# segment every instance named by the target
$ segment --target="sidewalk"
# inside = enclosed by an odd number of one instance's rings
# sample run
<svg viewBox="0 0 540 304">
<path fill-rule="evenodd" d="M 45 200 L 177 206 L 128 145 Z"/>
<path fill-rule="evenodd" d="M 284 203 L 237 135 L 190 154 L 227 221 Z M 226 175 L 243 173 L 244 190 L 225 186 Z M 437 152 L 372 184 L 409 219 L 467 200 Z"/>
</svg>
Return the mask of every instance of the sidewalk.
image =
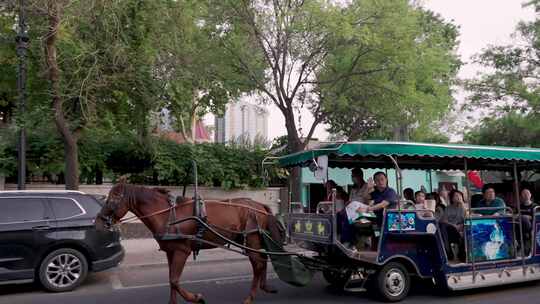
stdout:
<svg viewBox="0 0 540 304">
<path fill-rule="evenodd" d="M 167 261 L 165 252 L 159 250 L 159 247 L 155 239 L 145 238 L 143 239 L 125 239 L 121 241 L 126 253 L 124 260 L 120 265 L 121 268 L 146 267 L 167 265 Z M 215 249 L 201 250 L 195 262 L 192 255 L 187 261 L 187 265 L 198 263 L 205 263 L 229 261 L 229 262 L 247 260 L 246 256 L 220 248 Z M 290 252 L 307 253 L 304 249 L 294 245 L 286 245 L 286 250 Z"/>
</svg>

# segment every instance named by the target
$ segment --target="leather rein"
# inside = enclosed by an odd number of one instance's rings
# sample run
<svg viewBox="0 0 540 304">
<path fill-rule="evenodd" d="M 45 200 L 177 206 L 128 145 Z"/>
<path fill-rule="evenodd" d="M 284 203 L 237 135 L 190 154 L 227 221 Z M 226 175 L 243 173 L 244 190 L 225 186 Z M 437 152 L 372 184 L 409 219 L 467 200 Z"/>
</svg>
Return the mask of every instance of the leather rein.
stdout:
<svg viewBox="0 0 540 304">
<path fill-rule="evenodd" d="M 121 219 L 116 222 L 113 226 L 121 225 L 121 224 L 134 221 L 134 220 L 139 219 L 139 220 L 152 217 L 158 215 L 175 210 L 178 207 L 182 207 L 188 205 L 192 205 L 194 201 L 190 201 L 179 204 L 175 204 L 167 208 L 159 210 L 143 216 L 134 215 L 127 218 Z M 218 204 L 226 206 L 238 207 L 248 209 L 255 212 L 260 213 L 267 216 L 272 214 L 265 211 L 257 209 L 253 207 L 229 202 L 221 201 L 205 201 L 205 204 L 210 203 Z"/>
</svg>

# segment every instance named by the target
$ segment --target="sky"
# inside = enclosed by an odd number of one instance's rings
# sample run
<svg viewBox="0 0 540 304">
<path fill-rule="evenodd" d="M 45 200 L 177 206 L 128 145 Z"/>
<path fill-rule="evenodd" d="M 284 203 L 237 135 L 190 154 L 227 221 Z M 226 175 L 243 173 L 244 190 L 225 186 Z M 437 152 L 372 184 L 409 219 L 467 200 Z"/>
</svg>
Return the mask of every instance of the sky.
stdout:
<svg viewBox="0 0 540 304">
<path fill-rule="evenodd" d="M 490 45 L 509 44 L 512 40 L 511 36 L 520 20 L 534 20 L 534 11 L 531 7 L 523 8 L 522 5 L 526 0 L 419 0 L 423 6 L 439 14 L 447 21 L 451 21 L 460 26 L 460 44 L 458 52 L 465 64 L 461 69 L 458 76 L 462 78 L 473 78 L 483 68 L 470 63 L 470 57 L 478 53 Z M 269 131 L 268 138 L 271 139 L 286 134 L 284 120 L 278 108 L 274 106 L 268 106 L 270 114 L 268 119 Z M 301 125 L 306 136 L 313 119 L 308 111 L 303 111 Z M 318 125 L 313 137 L 324 140 L 328 135 L 323 125 Z M 465 94 L 458 92 L 454 97 L 460 103 L 464 102 Z"/>
</svg>

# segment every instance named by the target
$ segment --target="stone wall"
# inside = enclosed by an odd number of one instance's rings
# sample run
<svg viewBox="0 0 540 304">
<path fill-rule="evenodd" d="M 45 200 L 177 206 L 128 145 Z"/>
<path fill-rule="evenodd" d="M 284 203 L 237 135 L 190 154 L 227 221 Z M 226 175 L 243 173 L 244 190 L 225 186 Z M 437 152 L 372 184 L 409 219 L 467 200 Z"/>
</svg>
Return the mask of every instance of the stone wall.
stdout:
<svg viewBox="0 0 540 304">
<path fill-rule="evenodd" d="M 226 191 L 220 188 L 208 187 L 199 187 L 198 190 L 200 195 L 205 199 L 221 199 L 246 197 L 265 204 L 269 206 L 274 213 L 278 213 L 284 207 L 280 207 L 281 198 L 280 200 L 281 188 L 270 188 L 250 190 L 236 190 Z M 107 195 L 113 185 L 110 184 L 106 184 L 102 185 L 80 185 L 79 190 L 85 193 L 103 195 Z M 64 185 L 38 184 L 27 184 L 26 186 L 27 190 L 61 190 L 65 189 Z M 170 191 L 172 195 L 177 196 L 182 195 L 183 187 L 161 187 Z M 186 192 L 186 197 L 192 197 L 194 192 L 194 187 L 187 187 Z M 6 184 L 5 190 L 16 190 L 18 185 L 12 184 Z M 0 190 L 2 184 L 0 176 Z"/>
</svg>

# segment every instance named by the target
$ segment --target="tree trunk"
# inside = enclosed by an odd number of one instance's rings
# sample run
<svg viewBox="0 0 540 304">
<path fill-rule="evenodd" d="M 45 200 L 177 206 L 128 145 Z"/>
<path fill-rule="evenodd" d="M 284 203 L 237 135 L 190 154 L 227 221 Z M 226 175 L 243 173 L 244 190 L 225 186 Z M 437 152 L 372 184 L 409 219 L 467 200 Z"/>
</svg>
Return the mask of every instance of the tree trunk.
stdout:
<svg viewBox="0 0 540 304">
<path fill-rule="evenodd" d="M 148 107 L 143 100 L 141 102 L 142 97 L 138 97 L 140 102 L 136 102 L 135 111 L 136 112 L 135 116 L 137 121 L 136 124 L 137 135 L 140 145 L 144 145 L 148 143 L 149 135 L 148 131 L 149 129 L 149 125 L 147 115 L 149 111 Z"/>
<path fill-rule="evenodd" d="M 98 185 L 102 185 L 103 183 L 103 173 L 102 169 L 96 166 L 95 173 L 95 184 Z"/>
<path fill-rule="evenodd" d="M 301 168 L 299 167 L 294 167 L 290 169 L 289 181 L 290 193 L 291 197 L 290 198 L 292 202 L 300 202 L 301 200 Z"/>
<path fill-rule="evenodd" d="M 301 167 L 293 167 L 290 172 L 289 180 L 289 184 L 291 196 L 291 201 L 295 202 L 299 202 L 301 199 Z M 288 139 L 289 153 L 293 153 L 301 151 L 304 149 L 304 145 L 301 140 L 298 136 L 296 131 L 296 127 L 294 123 L 294 118 L 292 118 L 292 124 L 293 128 L 289 128 L 291 125 L 290 121 L 286 121 L 286 124 L 288 132 Z"/>
<path fill-rule="evenodd" d="M 72 132 L 69 128 L 68 123 L 65 118 L 63 108 L 63 98 L 61 97 L 60 80 L 60 72 L 57 61 L 57 57 L 56 42 L 58 35 L 60 20 L 59 4 L 54 0 L 47 0 L 47 10 L 49 22 L 49 28 L 45 40 L 45 52 L 48 74 L 48 78 L 51 86 L 52 104 L 54 111 L 54 118 L 56 127 L 60 134 L 64 143 L 65 161 L 65 187 L 69 190 L 78 190 L 79 181 L 78 146 L 77 147 L 78 131 Z"/>
<path fill-rule="evenodd" d="M 191 118 L 191 142 L 193 143 L 197 143 L 197 137 L 196 133 L 197 125 L 197 118 L 195 114 L 193 114 Z"/>
<path fill-rule="evenodd" d="M 184 120 L 182 116 L 180 116 L 179 119 L 180 119 L 181 127 L 181 133 L 186 142 L 188 142 L 189 143 L 191 139 L 191 135 L 187 133 Z"/>
<path fill-rule="evenodd" d="M 409 141 L 409 137 L 408 126 L 406 125 L 399 125 L 393 129 L 393 134 L 394 140 L 399 141 Z"/>
</svg>

